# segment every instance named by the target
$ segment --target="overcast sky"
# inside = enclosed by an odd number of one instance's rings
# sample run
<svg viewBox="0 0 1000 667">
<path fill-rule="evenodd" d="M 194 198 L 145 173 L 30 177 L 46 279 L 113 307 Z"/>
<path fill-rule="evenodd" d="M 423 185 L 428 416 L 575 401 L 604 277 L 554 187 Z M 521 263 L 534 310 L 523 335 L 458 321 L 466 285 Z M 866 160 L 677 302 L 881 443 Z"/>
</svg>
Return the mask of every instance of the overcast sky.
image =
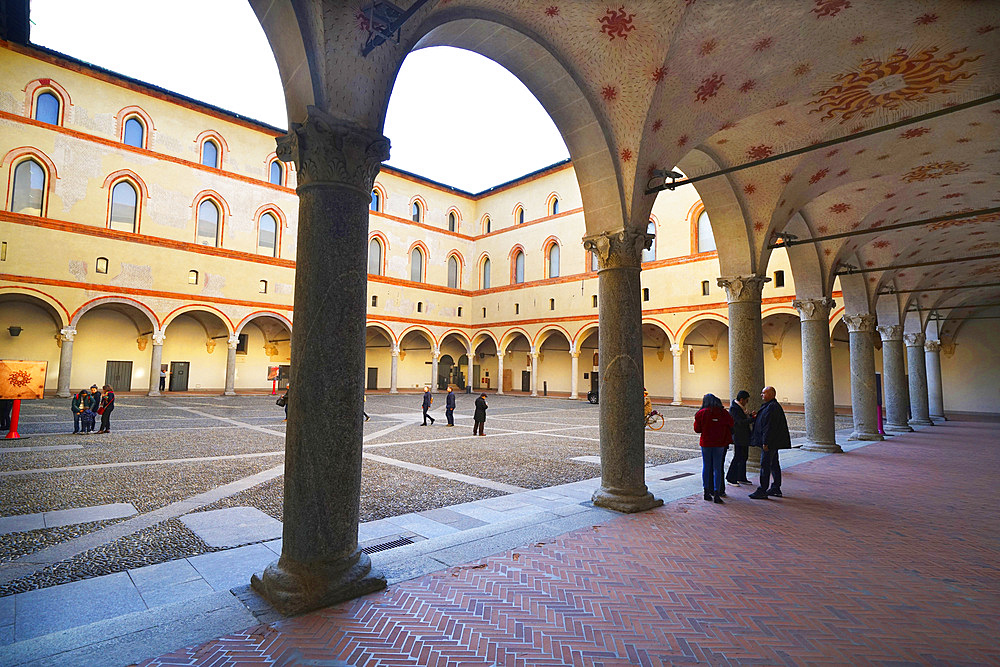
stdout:
<svg viewBox="0 0 1000 667">
<path fill-rule="evenodd" d="M 282 128 L 287 125 L 278 72 L 264 34 L 246 0 L 172 0 L 165 2 L 126 0 L 31 0 L 31 39 L 35 43 L 100 66 Z M 413 53 L 405 61 L 391 98 L 384 132 L 393 143 L 389 164 L 462 189 L 477 192 L 569 157 L 566 148 L 550 118 L 523 85 L 502 67 L 476 54 L 449 48 L 433 48 Z"/>
</svg>

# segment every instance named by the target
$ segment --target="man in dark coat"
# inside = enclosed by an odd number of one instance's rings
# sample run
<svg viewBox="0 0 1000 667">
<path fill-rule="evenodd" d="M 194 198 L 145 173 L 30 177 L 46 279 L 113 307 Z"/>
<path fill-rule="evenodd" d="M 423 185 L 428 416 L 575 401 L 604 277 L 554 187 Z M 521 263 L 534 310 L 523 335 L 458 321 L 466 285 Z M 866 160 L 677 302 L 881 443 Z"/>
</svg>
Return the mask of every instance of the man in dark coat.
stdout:
<svg viewBox="0 0 1000 667">
<path fill-rule="evenodd" d="M 761 397 L 763 404 L 754 416 L 750 445 L 762 447 L 760 481 L 758 489 L 748 497 L 752 499 L 766 499 L 770 496 L 782 497 L 781 487 L 781 474 L 778 453 L 780 449 L 791 448 L 789 431 L 786 418 L 782 408 L 775 398 L 776 392 L 773 387 L 767 386 L 762 391 Z M 767 486 L 771 480 L 771 487 Z"/>
<path fill-rule="evenodd" d="M 486 401 L 486 395 L 484 392 L 475 402 L 474 423 L 474 427 L 473 431 L 474 435 L 484 436 L 484 426 L 486 418 L 486 412 L 488 408 Z"/>
<path fill-rule="evenodd" d="M 739 390 L 736 399 L 732 401 L 729 411 L 735 422 L 732 432 L 734 447 L 734 455 L 726 476 L 726 481 L 734 485 L 738 485 L 742 482 L 751 483 L 746 476 L 746 470 L 751 434 L 751 417 L 745 412 L 750 394 L 744 390 Z"/>
<path fill-rule="evenodd" d="M 456 400 L 453 388 L 449 386 L 446 397 L 446 417 L 448 422 L 447 427 L 454 427 L 454 418 L 453 414 L 456 406 Z"/>
<path fill-rule="evenodd" d="M 428 414 L 430 408 L 433 401 L 429 386 L 425 386 L 424 391 L 422 404 L 423 416 L 423 421 L 422 426 L 427 426 L 427 421 L 429 418 L 432 426 L 436 420 Z"/>
</svg>

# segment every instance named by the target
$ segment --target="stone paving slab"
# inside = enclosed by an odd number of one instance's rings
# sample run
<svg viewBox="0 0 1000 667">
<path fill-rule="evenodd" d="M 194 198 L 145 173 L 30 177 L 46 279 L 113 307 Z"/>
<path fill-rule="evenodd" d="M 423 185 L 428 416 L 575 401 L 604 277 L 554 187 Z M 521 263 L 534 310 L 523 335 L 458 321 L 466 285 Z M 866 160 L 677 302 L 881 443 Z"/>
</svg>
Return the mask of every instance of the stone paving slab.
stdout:
<svg viewBox="0 0 1000 667">
<path fill-rule="evenodd" d="M 187 559 L 209 585 L 216 591 L 226 591 L 236 586 L 246 584 L 250 574 L 261 571 L 268 565 L 276 560 L 274 552 L 262 544 L 253 544 L 233 549 L 196 556 Z"/>
<path fill-rule="evenodd" d="M 276 538 L 282 535 L 282 523 L 254 507 L 233 507 L 188 514 L 180 517 L 181 521 L 210 547 L 229 547 Z"/>
<path fill-rule="evenodd" d="M 187 559 L 180 559 L 155 565 L 129 570 L 129 575 L 147 607 L 152 607 L 184 601 L 212 593 L 213 589 Z"/>
</svg>

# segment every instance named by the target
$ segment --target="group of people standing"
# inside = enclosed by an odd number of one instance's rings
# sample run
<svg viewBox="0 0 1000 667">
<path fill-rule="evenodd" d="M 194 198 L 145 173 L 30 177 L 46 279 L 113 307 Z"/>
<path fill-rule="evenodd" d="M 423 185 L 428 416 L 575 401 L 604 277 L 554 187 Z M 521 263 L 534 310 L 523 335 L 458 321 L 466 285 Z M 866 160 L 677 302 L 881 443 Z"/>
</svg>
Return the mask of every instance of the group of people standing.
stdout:
<svg viewBox="0 0 1000 667">
<path fill-rule="evenodd" d="M 71 408 L 74 419 L 74 434 L 82 434 L 94 432 L 97 415 L 101 417 L 100 429 L 96 433 L 110 433 L 110 418 L 115 406 L 115 395 L 113 389 L 110 385 L 104 385 L 101 392 L 95 383 L 89 390 L 83 389 L 72 397 Z"/>
<path fill-rule="evenodd" d="M 482 393 L 475 401 L 474 424 L 473 435 L 485 436 L 484 429 L 488 405 L 486 401 L 486 394 Z M 436 420 L 428 414 L 434 399 L 429 386 L 425 386 L 422 400 L 423 422 L 420 426 L 427 426 L 428 418 L 432 426 Z M 454 427 L 454 411 L 456 407 L 456 398 L 453 388 L 449 386 L 446 394 L 445 411 L 448 427 Z"/>
<path fill-rule="evenodd" d="M 783 409 L 776 399 L 775 389 L 768 385 L 761 392 L 762 406 L 748 415 L 747 410 L 750 394 L 744 390 L 739 391 L 727 412 L 719 398 L 712 394 L 705 394 L 701 408 L 695 415 L 694 432 L 701 434 L 700 443 L 702 450 L 704 499 L 721 504 L 726 496 L 725 485 L 727 481 L 731 484 L 752 483 L 745 475 L 750 446 L 762 447 L 760 480 L 758 488 L 748 496 L 752 499 L 767 499 L 771 497 L 781 497 L 781 474 L 778 452 L 791 447 L 789 430 Z M 734 444 L 734 456 L 727 474 L 723 476 L 725 454 L 730 443 Z"/>
</svg>

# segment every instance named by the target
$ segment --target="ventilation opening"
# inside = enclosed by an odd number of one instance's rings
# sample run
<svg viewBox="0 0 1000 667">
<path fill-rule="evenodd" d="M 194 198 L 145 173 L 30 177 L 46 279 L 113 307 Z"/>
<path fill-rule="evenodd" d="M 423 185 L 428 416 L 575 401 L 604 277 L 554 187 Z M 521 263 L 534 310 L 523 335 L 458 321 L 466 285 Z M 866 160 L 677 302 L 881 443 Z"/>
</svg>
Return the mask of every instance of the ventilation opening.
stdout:
<svg viewBox="0 0 1000 667">
<path fill-rule="evenodd" d="M 642 293 L 643 297 L 643 301 L 647 301 L 647 303 L 650 299 L 650 292 L 649 288 L 643 288 Z"/>
<path fill-rule="evenodd" d="M 785 283 L 785 275 L 783 270 L 779 270 L 774 273 L 774 287 L 784 287 Z"/>
<path fill-rule="evenodd" d="M 592 295 L 592 307 L 597 309 L 598 305 L 598 296 L 596 295 Z"/>
<path fill-rule="evenodd" d="M 414 543 L 414 540 L 404 537 L 393 540 L 361 548 L 361 551 L 367 554 L 370 554 L 408 545 Z"/>
<path fill-rule="evenodd" d="M 682 478 L 693 475 L 693 473 L 685 472 L 687 473 L 681 473 L 670 476 L 662 479 L 662 481 L 670 481 Z"/>
<path fill-rule="evenodd" d="M 710 293 L 710 285 L 709 281 L 702 281 L 702 295 L 707 297 Z"/>
<path fill-rule="evenodd" d="M 417 312 L 423 312 L 423 303 L 421 302 L 417 302 L 417 309 L 416 307 Z"/>
<path fill-rule="evenodd" d="M 487 309 L 484 307 L 482 310 L 482 317 L 485 318 L 487 317 Z"/>
<path fill-rule="evenodd" d="M 515 314 L 519 314 L 519 305 L 520 304 L 516 303 L 514 305 L 514 310 Z"/>
<path fill-rule="evenodd" d="M 457 315 L 458 317 L 462 317 L 463 312 L 463 308 L 462 307 L 458 307 L 457 311 Z"/>
<path fill-rule="evenodd" d="M 372 296 L 371 299 L 371 306 L 373 307 L 377 307 L 377 296 Z"/>
<path fill-rule="evenodd" d="M 554 298 L 550 298 L 550 310 L 554 310 L 555 308 L 555 300 Z"/>
</svg>

